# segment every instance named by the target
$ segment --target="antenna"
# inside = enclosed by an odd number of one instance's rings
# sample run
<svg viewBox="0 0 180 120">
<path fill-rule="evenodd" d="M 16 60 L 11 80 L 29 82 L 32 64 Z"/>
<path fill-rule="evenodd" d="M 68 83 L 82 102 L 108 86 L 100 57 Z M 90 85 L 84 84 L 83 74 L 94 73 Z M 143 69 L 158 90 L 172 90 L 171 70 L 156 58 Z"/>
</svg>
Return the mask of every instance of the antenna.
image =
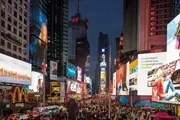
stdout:
<svg viewBox="0 0 180 120">
<path fill-rule="evenodd" d="M 79 11 L 80 3 L 79 5 L 80 1 L 78 0 L 77 1 L 77 13 L 79 13 Z"/>
</svg>

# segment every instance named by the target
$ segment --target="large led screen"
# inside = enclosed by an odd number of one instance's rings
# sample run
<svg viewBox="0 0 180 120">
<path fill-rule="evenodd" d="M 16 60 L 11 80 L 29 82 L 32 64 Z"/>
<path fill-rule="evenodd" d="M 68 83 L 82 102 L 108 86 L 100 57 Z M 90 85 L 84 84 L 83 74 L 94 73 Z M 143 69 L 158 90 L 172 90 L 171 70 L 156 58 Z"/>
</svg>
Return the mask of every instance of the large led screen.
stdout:
<svg viewBox="0 0 180 120">
<path fill-rule="evenodd" d="M 127 69 L 128 65 L 126 64 L 122 64 L 124 65 L 121 65 L 119 70 L 116 71 L 116 95 L 128 95 L 129 93 L 128 85 L 127 74 L 128 74 L 127 71 L 128 67 Z"/>
<path fill-rule="evenodd" d="M 112 95 L 116 95 L 116 73 L 117 72 L 113 73 L 113 90 Z"/>
<path fill-rule="evenodd" d="M 78 81 L 82 81 L 82 69 L 79 67 L 77 67 L 77 79 Z"/>
<path fill-rule="evenodd" d="M 174 18 L 167 26 L 167 48 L 168 58 L 171 59 L 167 61 L 171 61 L 176 60 L 180 58 L 180 14 Z M 171 53 L 176 53 L 174 52 L 178 52 L 178 54 L 173 54 Z"/>
<path fill-rule="evenodd" d="M 74 92 L 78 91 L 77 90 L 77 82 L 72 81 L 70 86 L 70 90 Z"/>
<path fill-rule="evenodd" d="M 68 62 L 66 64 L 66 76 L 73 78 L 77 79 L 76 78 L 76 66 L 75 66 L 72 64 Z"/>
<path fill-rule="evenodd" d="M 90 66 L 90 55 L 88 55 L 85 63 L 85 68 L 89 68 Z"/>
<path fill-rule="evenodd" d="M 162 65 L 166 63 L 166 53 L 164 52 L 160 52 L 162 53 L 156 53 L 140 54 L 138 56 L 138 82 L 137 80 L 138 88 L 138 92 L 137 90 L 138 95 L 152 95 L 151 88 L 147 86 L 149 85 L 147 84 L 148 76 L 148 71 L 149 71 Z"/>
<path fill-rule="evenodd" d="M 32 5 L 31 9 L 30 10 L 30 42 L 29 46 L 30 54 L 30 63 L 37 66 L 41 67 L 41 65 L 44 59 L 46 52 L 45 50 L 47 46 L 47 20 L 46 16 L 43 12 L 43 11 L 38 8 L 37 7 Z"/>
<path fill-rule="evenodd" d="M 50 82 L 51 90 L 51 97 L 58 98 L 60 98 L 60 82 Z"/>
<path fill-rule="evenodd" d="M 53 80 L 57 80 L 57 62 L 51 61 L 50 62 L 50 79 Z"/>
<path fill-rule="evenodd" d="M 38 72 L 34 72 L 33 70 L 32 75 L 32 81 L 30 87 L 29 85 L 29 89 L 31 89 L 35 92 L 39 92 L 42 93 L 43 91 L 43 74 Z"/>
<path fill-rule="evenodd" d="M 99 57 L 101 58 L 100 67 L 106 67 L 107 65 L 106 61 L 106 57 L 105 53 L 101 53 L 103 54 Z"/>
<path fill-rule="evenodd" d="M 137 90 L 138 84 L 137 84 L 138 70 L 138 59 L 137 59 L 133 61 L 129 64 L 129 89 L 130 91 L 134 91 Z"/>
<path fill-rule="evenodd" d="M 19 84 L 30 85 L 31 83 L 31 64 L 27 63 L 11 57 L 7 56 L 3 54 L 0 54 L 0 82 L 11 83 Z"/>
<path fill-rule="evenodd" d="M 79 83 L 77 83 L 77 89 L 76 93 L 82 93 L 82 85 Z"/>
<path fill-rule="evenodd" d="M 101 81 L 100 86 L 101 84 L 100 88 L 101 86 L 101 94 L 106 94 L 106 69 L 105 68 L 101 68 L 100 75 L 100 83 Z"/>
<path fill-rule="evenodd" d="M 167 64 L 161 66 L 148 72 L 148 81 L 147 83 L 151 89 L 152 93 L 152 101 L 159 101 L 176 102 L 180 102 L 180 59 L 175 61 L 174 61 Z"/>
<path fill-rule="evenodd" d="M 71 82 L 72 81 L 68 80 L 66 82 L 67 87 L 66 85 L 66 93 L 70 93 L 70 90 Z"/>
</svg>

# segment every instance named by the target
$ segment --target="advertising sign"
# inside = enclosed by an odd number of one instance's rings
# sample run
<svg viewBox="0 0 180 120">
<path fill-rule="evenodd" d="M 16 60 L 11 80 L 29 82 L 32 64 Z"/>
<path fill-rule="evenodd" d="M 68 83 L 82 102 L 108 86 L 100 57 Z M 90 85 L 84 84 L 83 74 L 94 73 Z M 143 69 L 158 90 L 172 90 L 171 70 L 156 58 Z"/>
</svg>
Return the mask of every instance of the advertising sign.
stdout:
<svg viewBox="0 0 180 120">
<path fill-rule="evenodd" d="M 0 82 L 10 83 L 21 84 L 27 85 L 31 85 L 31 64 L 27 63 L 11 57 L 7 56 L 3 54 L 0 54 Z"/>
<path fill-rule="evenodd" d="M 117 72 L 113 73 L 113 90 L 112 95 L 116 95 L 116 73 Z"/>
<path fill-rule="evenodd" d="M 77 79 L 78 81 L 82 81 L 82 69 L 79 67 L 77 67 Z"/>
<path fill-rule="evenodd" d="M 90 66 L 90 54 L 89 56 L 88 54 L 87 59 L 85 63 L 85 68 L 89 68 Z"/>
<path fill-rule="evenodd" d="M 138 84 L 137 84 L 138 70 L 138 59 L 137 59 L 133 61 L 129 64 L 129 90 L 132 91 L 137 90 Z"/>
<path fill-rule="evenodd" d="M 67 84 L 66 89 L 66 93 L 70 93 L 70 89 L 71 81 L 69 80 L 67 80 L 66 83 Z"/>
<path fill-rule="evenodd" d="M 138 56 L 138 82 L 137 80 L 138 88 L 138 95 L 152 95 L 152 89 L 150 87 L 149 88 L 147 83 L 148 77 L 148 71 L 149 71 L 162 65 L 166 63 L 166 53 L 164 52 L 160 52 L 162 53 L 156 53 L 140 54 Z"/>
<path fill-rule="evenodd" d="M 167 26 L 167 54 L 168 58 L 170 58 L 169 62 L 176 60 L 180 58 L 180 14 L 176 16 Z M 173 53 L 179 53 L 177 54 L 171 54 Z"/>
<path fill-rule="evenodd" d="M 101 80 L 101 85 L 100 83 L 101 87 L 101 94 L 106 94 L 106 69 L 105 68 L 101 68 L 100 78 Z"/>
<path fill-rule="evenodd" d="M 60 92 L 60 96 L 61 98 L 65 98 L 65 84 L 66 83 L 62 82 L 60 84 L 60 90 L 61 88 Z"/>
<path fill-rule="evenodd" d="M 123 65 L 121 65 L 120 69 L 116 71 L 116 95 L 128 95 L 129 94 L 128 87 L 127 72 L 127 65 L 125 64 Z"/>
<path fill-rule="evenodd" d="M 57 62 L 51 61 L 50 62 L 50 79 L 53 80 L 57 80 Z"/>
<path fill-rule="evenodd" d="M 103 54 L 99 57 L 101 57 L 100 67 L 106 67 L 107 66 L 106 63 L 106 58 L 105 53 L 101 53 Z"/>
<path fill-rule="evenodd" d="M 77 84 L 77 89 L 76 93 L 82 93 L 82 85 L 78 83 Z"/>
<path fill-rule="evenodd" d="M 51 97 L 58 98 L 60 98 L 60 82 L 50 82 L 51 90 Z"/>
<path fill-rule="evenodd" d="M 173 102 L 171 101 L 179 102 L 180 100 L 180 59 L 175 61 L 174 61 L 167 64 L 161 66 L 148 72 L 148 79 L 147 83 L 148 85 L 152 90 L 152 100 L 155 101 L 160 101 Z"/>
<path fill-rule="evenodd" d="M 33 90 L 35 92 L 41 92 L 42 94 L 43 90 L 43 74 L 41 73 L 32 71 L 32 81 L 30 87 L 29 85 L 29 89 Z"/>
<path fill-rule="evenodd" d="M 75 66 L 72 64 L 68 62 L 66 64 L 66 76 L 73 78 L 77 79 L 76 78 L 76 66 Z"/>
<path fill-rule="evenodd" d="M 77 90 L 77 82 L 71 81 L 70 90 L 74 92 L 78 91 Z"/>
</svg>

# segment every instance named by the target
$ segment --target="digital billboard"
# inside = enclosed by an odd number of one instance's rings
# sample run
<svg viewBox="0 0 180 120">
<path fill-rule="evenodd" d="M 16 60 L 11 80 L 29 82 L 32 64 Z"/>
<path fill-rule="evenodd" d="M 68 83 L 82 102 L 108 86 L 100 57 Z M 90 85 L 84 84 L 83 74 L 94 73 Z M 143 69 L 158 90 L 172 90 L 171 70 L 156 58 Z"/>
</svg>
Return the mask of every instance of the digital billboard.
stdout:
<svg viewBox="0 0 180 120">
<path fill-rule="evenodd" d="M 8 56 L 3 54 L 0 54 L 0 82 L 10 83 L 21 84 L 27 85 L 31 85 L 31 64 L 27 63 L 22 61 Z"/>
<path fill-rule="evenodd" d="M 129 91 L 132 91 L 137 90 L 138 84 L 137 84 L 138 70 L 138 59 L 137 59 L 133 61 L 129 64 Z"/>
<path fill-rule="evenodd" d="M 70 90 L 74 92 L 78 91 L 77 90 L 77 82 L 71 81 Z"/>
<path fill-rule="evenodd" d="M 40 10 L 37 6 L 33 5 L 35 6 L 32 5 L 30 11 L 30 42 L 29 47 L 30 55 L 29 53 L 30 57 L 30 63 L 37 66 L 41 67 L 41 65 L 45 57 L 45 52 L 46 52 L 45 50 L 47 46 L 47 20 L 46 16 L 41 9 Z"/>
<path fill-rule="evenodd" d="M 38 92 L 42 93 L 43 91 L 43 74 L 41 73 L 32 71 L 32 81 L 30 87 L 29 85 L 29 89 L 33 90 L 34 92 Z"/>
<path fill-rule="evenodd" d="M 100 75 L 100 84 L 101 90 L 101 94 L 106 94 L 106 69 L 105 68 L 101 68 Z"/>
<path fill-rule="evenodd" d="M 50 82 L 51 90 L 50 95 L 51 93 L 51 97 L 58 98 L 60 98 L 60 82 Z"/>
<path fill-rule="evenodd" d="M 53 80 L 57 80 L 57 62 L 51 61 L 50 62 L 50 79 Z"/>
<path fill-rule="evenodd" d="M 117 72 L 113 73 L 113 90 L 112 95 L 116 95 L 116 73 Z"/>
<path fill-rule="evenodd" d="M 71 81 L 69 80 L 67 80 L 66 83 L 67 84 L 66 89 L 66 93 L 70 93 L 70 91 Z"/>
<path fill-rule="evenodd" d="M 65 97 L 65 83 L 64 82 L 60 82 L 60 90 L 61 88 L 60 93 L 60 97 L 63 98 Z"/>
<path fill-rule="evenodd" d="M 77 67 L 77 79 L 78 81 L 82 81 L 82 69 L 79 67 Z"/>
<path fill-rule="evenodd" d="M 174 61 L 167 64 L 163 65 L 148 72 L 148 79 L 147 83 L 150 88 L 151 88 L 152 94 L 152 101 L 165 101 L 170 102 L 174 101 L 176 102 L 180 102 L 180 59 L 175 61 Z"/>
<path fill-rule="evenodd" d="M 79 83 L 77 83 L 77 89 L 76 93 L 82 93 L 82 85 Z"/>
<path fill-rule="evenodd" d="M 73 78 L 77 79 L 76 78 L 76 66 L 75 66 L 72 64 L 68 62 L 66 62 L 66 76 Z"/>
<path fill-rule="evenodd" d="M 105 53 L 101 53 L 103 54 L 99 57 L 101 58 L 100 67 L 106 67 L 107 66 Z"/>
<path fill-rule="evenodd" d="M 127 69 L 128 65 L 129 64 L 124 64 L 120 66 L 119 70 L 116 71 L 116 95 L 128 95 L 129 94 L 128 85 L 127 75 L 128 73 L 127 74 L 128 67 Z"/>
<path fill-rule="evenodd" d="M 90 55 L 88 55 L 85 63 L 85 68 L 89 68 L 90 66 Z"/>
<path fill-rule="evenodd" d="M 160 53 L 156 53 L 140 54 L 138 56 L 138 82 L 137 80 L 138 88 L 138 92 L 137 90 L 138 95 L 152 95 L 152 94 L 151 90 L 152 91 L 150 87 L 149 88 L 147 84 L 148 76 L 148 71 L 149 71 L 162 65 L 166 63 L 166 52 L 162 52 Z"/>
</svg>

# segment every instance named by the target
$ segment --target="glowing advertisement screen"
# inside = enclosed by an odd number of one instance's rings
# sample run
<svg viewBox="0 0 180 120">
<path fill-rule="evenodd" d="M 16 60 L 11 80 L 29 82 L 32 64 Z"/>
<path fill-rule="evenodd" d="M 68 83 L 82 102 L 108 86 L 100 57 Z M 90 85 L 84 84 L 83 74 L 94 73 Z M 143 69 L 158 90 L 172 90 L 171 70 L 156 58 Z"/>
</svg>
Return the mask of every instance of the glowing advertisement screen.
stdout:
<svg viewBox="0 0 180 120">
<path fill-rule="evenodd" d="M 152 101 L 175 102 L 180 102 L 180 59 L 175 61 L 174 61 L 167 64 L 161 66 L 148 72 L 148 79 L 147 83 L 151 89 L 152 95 Z"/>
<path fill-rule="evenodd" d="M 66 93 L 70 93 L 70 90 L 71 82 L 72 81 L 68 80 L 66 82 L 67 87 L 66 85 Z"/>
<path fill-rule="evenodd" d="M 90 55 L 88 55 L 86 59 L 85 66 L 85 68 L 89 68 L 90 66 Z"/>
<path fill-rule="evenodd" d="M 53 80 L 57 80 L 57 62 L 51 61 L 50 62 L 50 79 Z"/>
<path fill-rule="evenodd" d="M 174 18 L 167 26 L 167 50 L 168 62 L 170 62 L 176 60 L 180 58 L 180 14 Z"/>
<path fill-rule="evenodd" d="M 32 75 L 32 81 L 30 87 L 29 85 L 29 89 L 33 90 L 34 92 L 38 92 L 42 93 L 43 91 L 43 74 L 38 72 L 34 72 L 33 70 Z"/>
<path fill-rule="evenodd" d="M 113 86 L 112 95 L 116 95 L 116 73 L 117 72 L 113 73 Z"/>
<path fill-rule="evenodd" d="M 62 82 L 60 84 L 60 90 L 61 88 L 60 93 L 60 97 L 63 98 L 65 97 L 65 84 L 66 83 Z"/>
<path fill-rule="evenodd" d="M 45 56 L 45 50 L 47 46 L 47 20 L 46 15 L 41 11 L 43 10 L 41 10 L 35 6 L 32 6 L 30 10 L 30 42 L 29 46 L 30 56 L 30 63 L 37 66 L 41 67 L 43 61 Z"/>
<path fill-rule="evenodd" d="M 138 70 L 138 59 L 137 59 L 133 61 L 129 64 L 129 89 L 130 91 L 134 91 L 137 90 L 138 84 L 137 84 Z"/>
<path fill-rule="evenodd" d="M 101 68 L 100 75 L 100 83 L 101 81 L 100 85 L 101 89 L 101 94 L 106 94 L 106 69 L 105 68 Z"/>
<path fill-rule="evenodd" d="M 106 67 L 107 66 L 105 53 L 101 53 L 103 54 L 99 57 L 101 58 L 100 67 Z"/>
<path fill-rule="evenodd" d="M 77 79 L 78 81 L 82 81 L 82 69 L 79 67 L 77 67 Z"/>
<path fill-rule="evenodd" d="M 0 82 L 11 83 L 27 85 L 31 85 L 31 64 L 27 63 L 11 57 L 4 55 L 5 54 L 0 54 Z"/>
<path fill-rule="evenodd" d="M 130 72 L 127 73 L 128 67 L 130 65 L 126 64 L 122 64 L 124 65 L 121 65 L 119 70 L 116 71 L 116 95 L 128 95 L 129 94 L 128 83 L 129 82 L 127 78 L 128 78 L 127 74 Z"/>
<path fill-rule="evenodd" d="M 160 66 L 164 64 L 166 64 L 166 53 L 164 52 L 160 52 L 162 53 L 156 53 L 140 54 L 138 56 L 138 82 L 137 80 L 138 88 L 138 92 L 137 90 L 138 95 L 152 95 L 152 94 L 151 90 L 152 91 L 150 87 L 149 88 L 147 83 L 148 79 L 148 71 L 149 71 Z"/>
<path fill-rule="evenodd" d="M 51 94 L 51 97 L 58 98 L 60 98 L 60 82 L 50 82 L 51 89 L 51 93 L 50 91 Z"/>
<path fill-rule="evenodd" d="M 70 90 L 74 92 L 78 91 L 77 90 L 77 82 L 71 81 Z"/>
<path fill-rule="evenodd" d="M 82 93 L 82 85 L 78 83 L 77 84 L 77 89 L 76 93 Z"/>
<path fill-rule="evenodd" d="M 77 79 L 76 78 L 76 66 L 75 66 L 72 64 L 68 62 L 66 64 L 66 76 L 73 78 Z"/>
</svg>

